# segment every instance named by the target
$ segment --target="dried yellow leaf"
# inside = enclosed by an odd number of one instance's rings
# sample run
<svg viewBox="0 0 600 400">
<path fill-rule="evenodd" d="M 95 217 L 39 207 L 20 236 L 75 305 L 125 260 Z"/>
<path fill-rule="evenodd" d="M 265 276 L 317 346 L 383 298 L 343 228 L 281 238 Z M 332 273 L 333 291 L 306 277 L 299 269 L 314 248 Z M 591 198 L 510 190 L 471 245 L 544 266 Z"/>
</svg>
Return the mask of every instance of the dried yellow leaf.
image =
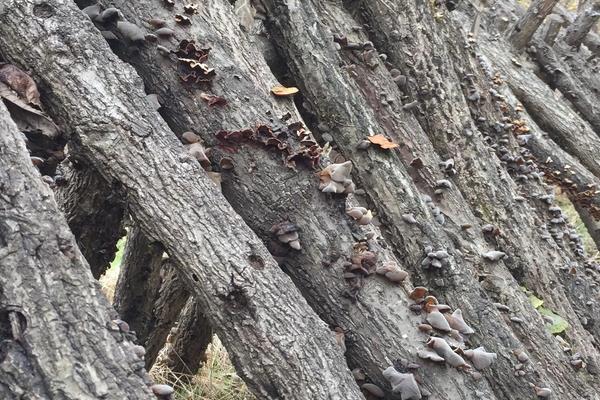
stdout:
<svg viewBox="0 0 600 400">
<path fill-rule="evenodd" d="M 398 144 L 391 141 L 383 135 L 381 134 L 377 134 L 379 135 L 370 136 L 367 138 L 370 142 L 379 146 L 383 149 L 390 149 L 395 148 L 399 146 Z"/>
<path fill-rule="evenodd" d="M 299 92 L 299 89 L 295 87 L 287 87 L 280 85 L 275 85 L 271 90 L 272 93 L 277 96 L 288 96 L 293 95 Z"/>
</svg>

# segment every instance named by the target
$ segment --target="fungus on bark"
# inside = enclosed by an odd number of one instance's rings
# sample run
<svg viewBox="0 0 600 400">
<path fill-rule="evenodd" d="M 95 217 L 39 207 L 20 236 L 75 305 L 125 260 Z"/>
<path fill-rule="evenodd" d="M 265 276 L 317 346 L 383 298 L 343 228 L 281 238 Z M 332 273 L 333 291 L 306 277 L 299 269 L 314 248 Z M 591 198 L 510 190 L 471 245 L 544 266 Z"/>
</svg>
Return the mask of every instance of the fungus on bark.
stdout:
<svg viewBox="0 0 600 400">
<path fill-rule="evenodd" d="M 275 225 L 271 228 L 271 232 L 276 235 L 279 241 L 288 245 L 295 250 L 300 250 L 301 246 L 298 233 L 299 230 L 298 226 L 288 221 L 284 221 Z"/>
<path fill-rule="evenodd" d="M 490 366 L 494 362 L 497 357 L 496 353 L 486 352 L 483 347 L 479 347 L 475 349 L 464 350 L 463 352 L 465 356 L 471 361 L 476 369 L 482 370 Z"/>
<path fill-rule="evenodd" d="M 373 216 L 371 211 L 363 207 L 351 207 L 346 209 L 346 213 L 354 219 L 360 225 L 367 225 L 371 223 Z"/>
<path fill-rule="evenodd" d="M 326 167 L 319 173 L 320 181 L 319 189 L 325 193 L 350 193 L 354 192 L 355 187 L 350 176 L 352 165 L 351 161 L 347 161 L 339 164 L 331 164 Z"/>
<path fill-rule="evenodd" d="M 392 387 L 392 393 L 400 394 L 401 400 L 418 400 L 422 398 L 421 392 L 417 383 L 412 373 L 402 373 L 397 371 L 392 365 L 382 372 L 384 377 L 389 381 Z"/>
<path fill-rule="evenodd" d="M 446 363 L 454 367 L 461 368 L 468 368 L 468 365 L 462 357 L 452 350 L 449 344 L 443 338 L 431 337 L 430 338 L 427 343 L 427 346 L 433 349 L 439 356 L 443 357 Z"/>
</svg>

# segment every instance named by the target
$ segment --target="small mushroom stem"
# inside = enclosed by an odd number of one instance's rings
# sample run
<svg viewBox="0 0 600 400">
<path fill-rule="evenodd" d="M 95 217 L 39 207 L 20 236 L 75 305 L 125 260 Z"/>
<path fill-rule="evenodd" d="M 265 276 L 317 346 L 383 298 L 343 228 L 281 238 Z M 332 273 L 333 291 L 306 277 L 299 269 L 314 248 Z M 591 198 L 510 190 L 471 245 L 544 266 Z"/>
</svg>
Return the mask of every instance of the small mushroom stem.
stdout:
<svg viewBox="0 0 600 400">
<path fill-rule="evenodd" d="M 534 0 L 526 12 L 514 25 L 510 30 L 508 34 L 509 40 L 516 50 L 520 50 L 527 46 L 534 34 L 547 16 L 551 13 L 554 7 L 558 2 L 560 0 Z"/>
</svg>

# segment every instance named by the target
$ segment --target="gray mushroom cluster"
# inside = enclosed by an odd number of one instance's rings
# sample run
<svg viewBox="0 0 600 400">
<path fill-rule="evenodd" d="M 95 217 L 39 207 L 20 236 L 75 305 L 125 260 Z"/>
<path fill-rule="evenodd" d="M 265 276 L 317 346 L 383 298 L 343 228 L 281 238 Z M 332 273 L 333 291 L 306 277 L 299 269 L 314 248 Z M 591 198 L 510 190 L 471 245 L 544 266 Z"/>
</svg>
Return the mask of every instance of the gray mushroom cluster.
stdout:
<svg viewBox="0 0 600 400">
<path fill-rule="evenodd" d="M 270 231 L 277 236 L 278 240 L 282 243 L 289 245 L 292 249 L 297 250 L 301 250 L 301 245 L 299 241 L 299 237 L 298 233 L 299 229 L 297 225 L 290 222 L 284 221 L 273 226 Z"/>
<path fill-rule="evenodd" d="M 423 199 L 426 204 L 430 209 L 434 217 L 435 221 L 441 225 L 445 224 L 445 217 L 441 210 L 438 206 L 436 206 L 431 197 L 427 195 L 423 195 Z"/>
<path fill-rule="evenodd" d="M 360 225 L 367 225 L 371 223 L 373 216 L 371 211 L 363 207 L 351 207 L 346 209 L 346 214 L 350 216 Z"/>
<path fill-rule="evenodd" d="M 326 167 L 319 173 L 320 181 L 319 190 L 325 193 L 335 193 L 339 194 L 346 193 L 351 193 L 355 191 L 355 186 L 351 178 L 350 174 L 352 170 L 352 164 L 350 160 L 339 164 L 331 164 Z"/>
<path fill-rule="evenodd" d="M 428 294 L 428 290 L 423 287 L 416 287 L 409 293 L 409 298 L 415 301 L 413 310 L 419 312 L 426 311 L 425 321 L 418 325 L 418 329 L 429 336 L 426 347 L 416 352 L 417 356 L 422 359 L 440 363 L 444 362 L 453 367 L 469 370 L 471 366 L 466 362 L 465 358 L 469 360 L 478 371 L 490 366 L 497 357 L 496 353 L 491 353 L 480 347 L 473 349 L 464 349 L 466 339 L 475 332 L 464 320 L 461 309 L 457 309 L 451 312 L 451 306 L 440 304 L 434 296 Z"/>
<path fill-rule="evenodd" d="M 398 371 L 392 366 L 390 366 L 382 372 L 385 379 L 388 380 L 392 388 L 392 393 L 399 394 L 402 400 L 418 400 L 422 398 L 421 392 L 413 374 L 411 373 L 402 373 Z"/>
<path fill-rule="evenodd" d="M 448 252 L 444 250 L 436 250 L 435 252 L 431 246 L 427 246 L 425 249 L 426 256 L 424 260 L 421 262 L 421 266 L 425 269 L 433 268 L 440 269 L 445 266 L 449 266 L 449 256 L 450 256 Z"/>
</svg>

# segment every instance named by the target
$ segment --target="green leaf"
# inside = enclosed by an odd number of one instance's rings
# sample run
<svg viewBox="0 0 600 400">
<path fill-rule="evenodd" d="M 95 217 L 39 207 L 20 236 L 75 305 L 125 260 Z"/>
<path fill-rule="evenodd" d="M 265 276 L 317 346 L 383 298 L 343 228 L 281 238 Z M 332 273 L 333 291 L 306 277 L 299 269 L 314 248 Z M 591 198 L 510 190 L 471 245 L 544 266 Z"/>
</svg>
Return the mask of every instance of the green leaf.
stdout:
<svg viewBox="0 0 600 400">
<path fill-rule="evenodd" d="M 570 327 L 569 326 L 568 322 L 561 317 L 548 309 L 543 307 L 538 307 L 538 311 L 544 316 L 550 317 L 552 319 L 552 323 L 547 327 L 548 331 L 552 334 L 559 334 L 563 332 Z"/>
<path fill-rule="evenodd" d="M 113 260 L 110 264 L 110 268 L 120 267 L 126 242 L 127 236 L 123 236 L 117 243 L 117 251 Z"/>
<path fill-rule="evenodd" d="M 530 294 L 529 297 L 530 302 L 534 308 L 538 309 L 540 307 L 544 304 L 544 301 L 541 299 L 532 294 Z"/>
</svg>

